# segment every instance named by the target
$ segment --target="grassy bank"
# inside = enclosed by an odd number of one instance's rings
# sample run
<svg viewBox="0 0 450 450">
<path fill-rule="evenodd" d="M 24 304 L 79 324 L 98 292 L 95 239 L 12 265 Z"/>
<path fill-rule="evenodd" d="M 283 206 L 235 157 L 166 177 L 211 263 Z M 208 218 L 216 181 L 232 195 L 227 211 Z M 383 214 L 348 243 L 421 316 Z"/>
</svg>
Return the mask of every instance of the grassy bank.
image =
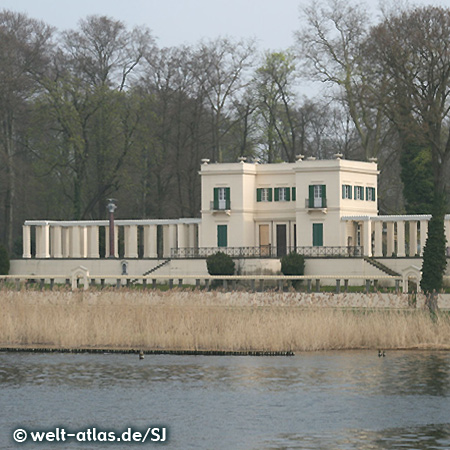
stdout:
<svg viewBox="0 0 450 450">
<path fill-rule="evenodd" d="M 0 295 L 0 347 L 28 345 L 67 348 L 130 348 L 180 350 L 207 350 L 244 351 L 255 350 L 278 351 L 306 351 L 330 349 L 377 348 L 450 348 L 450 319 L 448 314 L 441 314 L 433 321 L 425 310 L 394 309 L 388 310 L 311 307 L 299 307 L 298 294 L 275 295 L 270 293 L 259 294 L 241 293 L 230 296 L 218 293 L 192 292 L 153 292 L 141 293 L 133 291 L 71 292 L 66 291 L 34 292 L 1 290 Z"/>
</svg>

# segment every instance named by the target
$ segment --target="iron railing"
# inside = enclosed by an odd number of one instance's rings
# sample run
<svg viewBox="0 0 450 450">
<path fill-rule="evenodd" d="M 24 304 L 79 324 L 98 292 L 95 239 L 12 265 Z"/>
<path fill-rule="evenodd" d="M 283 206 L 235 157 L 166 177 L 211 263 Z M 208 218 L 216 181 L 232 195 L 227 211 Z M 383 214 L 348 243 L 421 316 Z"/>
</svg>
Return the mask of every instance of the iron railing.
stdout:
<svg viewBox="0 0 450 450">
<path fill-rule="evenodd" d="M 227 211 L 231 209 L 231 203 L 230 201 L 224 202 L 224 204 L 218 203 L 220 202 L 215 203 L 214 201 L 210 201 L 210 210 L 213 211 Z"/>
<path fill-rule="evenodd" d="M 327 199 L 325 198 L 306 198 L 305 201 L 305 208 L 308 209 L 322 209 L 327 208 Z"/>
<path fill-rule="evenodd" d="M 208 247 L 171 249 L 171 259 L 200 258 L 205 258 L 218 252 L 224 253 L 234 258 L 280 258 L 288 253 L 293 252 L 309 257 L 362 257 L 363 253 L 363 246 L 310 246 L 288 247 L 280 246 L 276 247 L 272 246 L 261 246 L 259 247 Z"/>
</svg>

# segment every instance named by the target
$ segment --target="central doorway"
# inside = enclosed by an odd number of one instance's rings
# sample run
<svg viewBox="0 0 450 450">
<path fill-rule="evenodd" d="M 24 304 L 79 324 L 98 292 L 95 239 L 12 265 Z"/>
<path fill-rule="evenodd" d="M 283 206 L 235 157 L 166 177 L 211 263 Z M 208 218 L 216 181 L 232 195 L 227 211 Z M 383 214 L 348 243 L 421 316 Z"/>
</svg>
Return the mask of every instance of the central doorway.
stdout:
<svg viewBox="0 0 450 450">
<path fill-rule="evenodd" d="M 282 257 L 286 255 L 287 251 L 287 240 L 286 225 L 284 224 L 282 225 L 276 225 L 276 229 L 277 251 L 277 257 Z"/>
</svg>

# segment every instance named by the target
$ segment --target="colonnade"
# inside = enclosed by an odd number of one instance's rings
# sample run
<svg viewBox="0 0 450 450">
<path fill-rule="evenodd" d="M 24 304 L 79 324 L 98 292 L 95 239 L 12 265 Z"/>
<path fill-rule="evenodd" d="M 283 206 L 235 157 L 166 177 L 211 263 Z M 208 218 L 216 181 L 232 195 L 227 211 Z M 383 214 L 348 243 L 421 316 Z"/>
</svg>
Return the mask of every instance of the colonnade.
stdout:
<svg viewBox="0 0 450 450">
<path fill-rule="evenodd" d="M 361 233 L 360 239 L 360 243 L 364 248 L 364 255 L 376 257 L 409 257 L 422 256 L 425 245 L 428 232 L 428 222 L 431 218 L 431 215 L 398 215 L 400 216 L 391 215 L 389 216 L 382 216 L 344 217 L 343 220 L 352 222 L 359 225 Z M 447 243 L 450 246 L 450 215 L 446 215 L 444 220 Z M 355 242 L 359 241 L 355 235 Z"/>
<path fill-rule="evenodd" d="M 110 233 L 108 221 L 26 221 L 23 227 L 23 258 L 29 258 L 33 256 L 37 258 L 93 258 L 108 257 L 110 253 L 109 249 Z M 114 249 L 115 257 L 119 257 L 119 229 L 123 229 L 124 258 L 139 258 L 139 245 L 143 248 L 142 258 L 170 258 L 172 249 L 181 248 L 198 248 L 198 231 L 201 219 L 179 219 L 177 220 L 115 220 L 114 241 Z M 105 244 L 105 254 L 100 255 L 100 228 L 104 226 Z M 32 256 L 32 231 L 33 227 L 35 231 L 35 252 Z M 162 243 L 162 254 L 158 250 L 158 238 Z"/>
</svg>

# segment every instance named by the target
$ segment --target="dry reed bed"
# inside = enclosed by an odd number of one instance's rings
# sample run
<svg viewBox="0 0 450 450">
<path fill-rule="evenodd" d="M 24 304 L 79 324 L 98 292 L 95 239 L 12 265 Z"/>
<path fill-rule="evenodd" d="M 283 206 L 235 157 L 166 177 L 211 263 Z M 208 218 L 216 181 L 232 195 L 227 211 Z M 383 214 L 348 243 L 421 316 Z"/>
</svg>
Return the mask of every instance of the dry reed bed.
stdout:
<svg viewBox="0 0 450 450">
<path fill-rule="evenodd" d="M 407 297 L 398 296 L 398 300 L 404 309 L 350 309 L 317 307 L 330 304 L 332 297 L 337 303 L 342 296 L 287 293 L 231 293 L 172 291 L 168 292 L 148 291 L 144 293 L 124 290 L 119 291 L 85 292 L 55 291 L 51 292 L 1 290 L 0 295 L 0 346 L 42 346 L 62 348 L 99 348 L 184 350 L 265 351 L 303 351 L 364 348 L 450 348 L 450 320 L 448 314 L 439 314 L 433 321 L 427 311 L 406 309 Z M 328 302 L 323 302 L 322 295 L 328 296 Z M 376 303 L 376 294 L 370 301 Z"/>
</svg>

